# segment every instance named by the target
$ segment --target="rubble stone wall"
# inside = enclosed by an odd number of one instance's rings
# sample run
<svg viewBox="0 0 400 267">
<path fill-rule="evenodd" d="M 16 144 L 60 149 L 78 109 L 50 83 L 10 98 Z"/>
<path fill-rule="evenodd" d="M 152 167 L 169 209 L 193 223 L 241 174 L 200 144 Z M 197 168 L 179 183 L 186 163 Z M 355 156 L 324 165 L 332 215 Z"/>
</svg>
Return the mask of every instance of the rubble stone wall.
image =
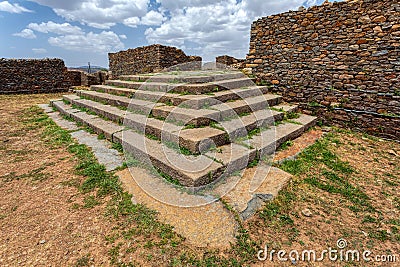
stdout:
<svg viewBox="0 0 400 267">
<path fill-rule="evenodd" d="M 146 73 L 157 72 L 176 65 L 189 62 L 201 62 L 203 58 L 196 56 L 187 56 L 182 50 L 172 47 L 156 44 L 154 45 L 146 46 L 119 52 L 115 53 L 109 53 L 109 67 L 113 77 L 117 77 L 120 75 L 124 75 Z M 199 68 L 201 67 L 201 63 L 199 63 Z"/>
<path fill-rule="evenodd" d="M 242 69 L 245 68 L 245 59 L 238 59 L 227 55 L 223 55 L 221 56 L 217 56 L 216 59 L 216 63 L 222 64 L 232 68 L 238 69 Z"/>
<path fill-rule="evenodd" d="M 109 75 L 107 71 L 98 71 L 94 73 L 90 73 L 90 74 L 81 70 L 77 70 L 71 69 L 73 70 L 68 70 L 66 77 L 70 82 L 72 87 L 73 86 L 84 86 L 89 87 L 92 85 L 97 85 L 104 84 L 104 83 L 109 77 Z"/>
<path fill-rule="evenodd" d="M 6 59 L 2 58 L 0 61 L 0 94 L 36 93 L 44 93 L 68 91 L 70 83 L 66 77 L 66 68 L 63 60 L 59 59 Z"/>
<path fill-rule="evenodd" d="M 396 0 L 360 0 L 333 3 L 325 2 L 323 5 L 297 11 L 292 11 L 259 19 L 252 24 L 249 55 L 248 53 L 245 67 L 250 67 L 258 79 L 272 85 L 272 91 L 283 95 L 287 101 L 300 103 L 304 111 L 316 113 L 326 122 L 343 125 L 391 138 L 400 139 L 400 2 Z"/>
</svg>

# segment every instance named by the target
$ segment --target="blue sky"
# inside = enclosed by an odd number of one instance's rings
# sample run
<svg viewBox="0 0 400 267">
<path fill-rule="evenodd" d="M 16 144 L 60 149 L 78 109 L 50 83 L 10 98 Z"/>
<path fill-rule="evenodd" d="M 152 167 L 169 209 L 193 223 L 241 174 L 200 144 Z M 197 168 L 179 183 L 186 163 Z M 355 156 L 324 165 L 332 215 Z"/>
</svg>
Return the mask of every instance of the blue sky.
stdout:
<svg viewBox="0 0 400 267">
<path fill-rule="evenodd" d="M 308 6 L 322 3 L 324 0 L 79 0 L 58 0 L 4 1 L 0 0 L 0 57 L 7 58 L 62 58 L 68 66 L 78 66 L 85 65 L 89 62 L 93 65 L 108 67 L 108 58 L 107 53 L 119 51 L 155 43 L 175 46 L 184 50 L 186 54 L 202 56 L 204 61 L 212 61 L 217 55 L 228 54 L 243 59 L 248 51 L 250 28 L 252 21 L 260 17 L 296 9 L 300 6 Z"/>
</svg>

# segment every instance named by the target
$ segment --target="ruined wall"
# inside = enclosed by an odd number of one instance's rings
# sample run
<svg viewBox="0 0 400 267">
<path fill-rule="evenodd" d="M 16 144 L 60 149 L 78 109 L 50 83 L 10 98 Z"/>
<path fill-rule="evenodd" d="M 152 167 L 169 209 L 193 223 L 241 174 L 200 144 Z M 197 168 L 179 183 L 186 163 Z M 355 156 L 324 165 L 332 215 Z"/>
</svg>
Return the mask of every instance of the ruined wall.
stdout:
<svg viewBox="0 0 400 267">
<path fill-rule="evenodd" d="M 201 62 L 202 58 L 195 56 L 187 56 L 182 50 L 172 47 L 157 44 L 155 45 L 146 46 L 119 52 L 115 53 L 109 53 L 109 68 L 115 78 L 120 75 L 124 75 L 156 72 L 175 65 L 188 62 Z M 199 69 L 201 66 L 199 63 Z"/>
<path fill-rule="evenodd" d="M 68 70 L 66 75 L 66 79 L 70 82 L 71 86 L 84 86 L 89 87 L 92 85 L 97 85 L 104 84 L 104 83 L 109 77 L 108 72 L 104 71 L 98 71 L 94 73 L 90 73 L 90 74 L 81 70 L 76 70 L 72 69 L 74 70 Z"/>
<path fill-rule="evenodd" d="M 46 93 L 53 92 L 68 91 L 70 84 L 65 78 L 66 70 L 63 60 L 59 59 L 6 59 L 2 58 L 0 61 L 0 94 L 29 93 Z"/>
<path fill-rule="evenodd" d="M 304 110 L 320 115 L 325 121 L 360 129 L 372 133 L 400 140 L 400 2 L 396 0 L 361 0 L 359 1 L 328 3 L 294 12 L 292 11 L 259 19 L 252 24 L 250 48 L 246 63 L 257 77 L 272 85 L 272 91 L 282 94 L 287 101 L 299 102 Z"/>
<path fill-rule="evenodd" d="M 68 70 L 66 74 L 66 79 L 70 81 L 71 86 L 80 86 L 82 85 L 82 81 L 83 71 L 77 70 Z"/>
<path fill-rule="evenodd" d="M 242 69 L 245 68 L 245 59 L 238 59 L 227 55 L 223 55 L 221 56 L 217 56 L 216 59 L 216 63 L 222 64 L 232 68 L 238 69 Z"/>
</svg>

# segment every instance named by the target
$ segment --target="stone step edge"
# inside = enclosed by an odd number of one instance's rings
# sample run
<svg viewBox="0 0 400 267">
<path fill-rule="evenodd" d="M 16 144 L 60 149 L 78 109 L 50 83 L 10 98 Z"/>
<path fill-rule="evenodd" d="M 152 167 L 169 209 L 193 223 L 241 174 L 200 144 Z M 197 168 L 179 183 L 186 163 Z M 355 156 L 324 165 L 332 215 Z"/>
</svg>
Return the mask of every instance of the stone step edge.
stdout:
<svg viewBox="0 0 400 267">
<path fill-rule="evenodd" d="M 209 149 L 213 143 L 218 147 L 230 143 L 230 138 L 237 138 L 245 135 L 249 132 L 258 127 L 263 127 L 271 125 L 276 121 L 282 120 L 284 115 L 282 112 L 272 111 L 272 116 L 264 118 L 261 120 L 257 120 L 257 115 L 254 121 L 251 121 L 247 124 L 243 124 L 244 128 L 235 129 L 228 133 L 225 131 L 221 130 L 213 135 L 207 136 L 208 140 L 205 142 L 201 140 L 189 140 L 173 132 L 166 132 L 159 128 L 156 123 L 152 123 L 155 118 L 148 118 L 144 115 L 130 113 L 132 115 L 140 117 L 143 116 L 143 118 L 136 121 L 131 120 L 124 122 L 136 130 L 156 136 L 160 140 L 161 136 L 171 142 L 178 143 L 183 147 L 190 150 L 190 152 L 196 154 Z M 129 118 L 129 111 L 124 111 L 120 110 L 115 107 L 98 103 L 90 100 L 81 99 L 77 96 L 73 95 L 70 97 L 64 95 L 64 99 L 71 103 L 81 107 L 86 108 L 97 114 L 105 117 L 117 123 L 122 123 L 125 118 Z M 244 118 L 238 118 L 236 125 L 241 125 Z M 166 123 L 167 129 L 174 128 L 167 121 L 162 123 Z M 235 124 L 235 120 L 229 123 L 231 124 Z M 114 112 L 111 110 L 107 110 L 114 107 Z M 139 122 L 145 120 L 145 124 Z M 99 106 L 104 108 L 102 110 Z M 254 116 L 251 114 L 247 116 Z M 90 104 L 84 102 L 86 102 L 92 103 Z"/>
<path fill-rule="evenodd" d="M 149 79 L 155 82 L 166 82 L 179 81 L 187 83 L 203 83 L 208 82 L 225 80 L 237 78 L 243 78 L 247 77 L 240 71 L 232 73 L 210 74 L 206 74 L 198 76 L 192 75 L 194 76 L 184 76 L 174 75 L 166 73 L 158 73 L 154 75 L 145 75 L 141 74 L 135 75 L 123 75 L 119 76 L 119 80 L 130 81 L 145 81 Z"/>
<path fill-rule="evenodd" d="M 172 107 L 167 105 L 159 104 L 150 101 L 130 99 L 126 97 L 110 95 L 106 93 L 97 93 L 101 95 L 94 95 L 88 92 L 91 91 L 78 91 L 77 94 L 83 97 L 88 98 L 97 102 L 104 102 L 113 106 L 122 106 L 126 108 L 129 107 L 131 112 L 149 114 L 151 112 L 154 117 L 165 119 L 169 118 L 170 120 L 178 122 L 190 122 L 197 127 L 209 125 L 212 121 L 223 121 L 225 118 L 259 110 L 271 107 L 266 104 L 264 108 L 262 99 L 257 103 L 246 104 L 244 100 L 243 105 L 237 106 L 231 109 L 227 108 L 224 110 L 215 110 L 211 109 L 192 110 L 188 114 L 188 109 L 177 107 Z M 268 94 L 263 95 L 271 98 L 266 100 L 267 101 L 271 100 L 276 104 L 275 102 L 279 102 L 280 97 L 274 97 L 274 95 Z M 251 109 L 249 105 L 253 105 Z M 174 109 L 172 113 L 170 109 Z"/>
<path fill-rule="evenodd" d="M 146 91 L 172 92 L 181 93 L 190 93 L 199 95 L 204 94 L 226 90 L 233 89 L 238 89 L 242 87 L 255 85 L 251 79 L 247 78 L 242 78 L 238 79 L 233 79 L 213 82 L 211 83 L 194 84 L 180 83 L 168 83 L 146 82 L 135 82 L 116 80 L 107 80 L 104 84 L 109 85 L 119 86 L 131 89 L 138 89 Z"/>
<path fill-rule="evenodd" d="M 240 100 L 260 95 L 259 93 L 265 95 L 269 93 L 269 88 L 265 86 L 255 86 L 241 89 L 227 90 L 215 93 L 215 94 L 206 96 L 202 95 L 181 95 L 170 93 L 162 93 L 158 92 L 144 91 L 133 89 L 120 88 L 106 85 L 92 85 L 89 91 L 93 91 L 131 98 L 152 101 L 156 101 L 160 103 L 171 104 L 175 106 L 181 105 L 182 103 L 189 108 L 196 109 L 202 109 L 202 108 L 223 102 L 224 103 L 233 100 Z M 282 100 L 282 96 L 276 95 L 276 99 L 268 99 L 268 104 L 271 106 L 279 104 Z"/>
<path fill-rule="evenodd" d="M 289 140 L 292 140 L 300 136 L 310 128 L 316 125 L 317 117 L 302 114 L 298 119 L 292 120 L 300 124 L 295 124 L 288 122 L 270 128 L 260 133 L 258 137 L 261 137 L 267 135 L 271 138 L 264 138 L 265 143 L 258 147 L 249 147 L 246 153 L 239 157 L 233 158 L 228 154 L 232 146 L 241 145 L 234 143 L 222 146 L 218 148 L 217 152 L 207 152 L 205 155 L 210 158 L 219 162 L 227 166 L 227 172 L 232 171 L 233 172 L 245 168 L 253 160 L 264 160 L 268 161 L 276 150 L 284 143 Z M 226 158 L 229 158 L 231 162 L 227 162 Z M 237 164 L 234 166 L 231 164 Z M 289 127 L 289 132 L 287 131 Z M 276 137 L 272 139 L 271 137 Z"/>
</svg>

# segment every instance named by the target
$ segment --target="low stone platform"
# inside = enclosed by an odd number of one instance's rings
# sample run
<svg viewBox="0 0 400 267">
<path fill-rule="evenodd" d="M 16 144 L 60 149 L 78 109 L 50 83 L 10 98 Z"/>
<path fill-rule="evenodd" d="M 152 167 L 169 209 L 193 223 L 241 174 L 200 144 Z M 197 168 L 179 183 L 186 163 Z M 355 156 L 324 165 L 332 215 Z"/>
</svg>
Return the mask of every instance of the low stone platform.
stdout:
<svg viewBox="0 0 400 267">
<path fill-rule="evenodd" d="M 86 126 L 111 142 L 123 144 L 126 163 L 129 167 L 117 173 L 126 188 L 133 196 L 132 201 L 140 203 L 158 211 L 161 220 L 173 226 L 175 230 L 195 246 L 204 247 L 223 248 L 234 242 L 239 223 L 229 207 L 236 212 L 241 220 L 249 219 L 266 201 L 273 199 L 290 180 L 291 175 L 270 165 L 273 160 L 274 152 L 283 142 L 301 136 L 303 132 L 315 123 L 315 117 L 297 114 L 297 107 L 283 103 L 279 96 L 269 94 L 265 87 L 251 87 L 254 93 L 255 88 L 261 88 L 259 94 L 265 98 L 266 107 L 254 106 L 255 111 L 227 119 L 211 120 L 208 125 L 200 126 L 155 117 L 148 106 L 159 107 L 179 107 L 182 102 L 175 105 L 135 98 L 136 94 L 145 91 L 105 86 L 91 86 L 92 91 L 76 91 L 76 95 L 65 95 L 63 100 L 56 100 L 51 102 L 53 109 L 42 106 L 59 125 L 72 129 L 79 134 Z M 257 95 L 251 94 L 247 98 L 235 97 L 214 105 L 222 108 L 224 103 L 229 103 L 231 107 L 249 106 L 253 102 L 248 100 Z M 211 107 L 197 108 L 182 107 L 189 116 L 195 110 L 206 113 L 210 110 L 215 113 L 225 109 Z M 216 95 L 192 95 L 169 93 L 172 98 L 186 97 L 192 100 L 212 98 Z M 226 89 L 216 93 L 230 95 L 247 88 Z M 113 151 L 103 164 L 110 164 L 110 159 L 118 159 L 117 165 L 122 163 Z M 87 145 L 96 150 L 93 142 Z M 135 103 L 130 107 L 130 100 Z M 58 110 L 62 116 L 53 111 Z M 177 112 L 171 108 L 171 113 Z M 139 105 L 140 101 L 147 101 Z M 72 123 L 71 118 L 77 123 Z"/>
<path fill-rule="evenodd" d="M 282 143 L 299 136 L 306 130 L 314 125 L 316 121 L 315 117 L 297 113 L 297 106 L 283 103 L 280 96 L 268 93 L 268 87 L 255 85 L 253 81 L 240 72 L 214 70 L 210 71 L 182 71 L 144 75 L 124 75 L 118 80 L 107 81 L 105 85 L 92 86 L 89 91 L 78 90 L 75 95 L 66 95 L 60 100 L 51 103 L 60 113 L 90 128 L 98 134 L 115 143 L 123 145 L 125 156 L 141 163 L 147 168 L 152 169 L 171 182 L 195 191 L 216 183 L 244 169 L 250 164 L 260 161 L 266 161 Z"/>
</svg>

